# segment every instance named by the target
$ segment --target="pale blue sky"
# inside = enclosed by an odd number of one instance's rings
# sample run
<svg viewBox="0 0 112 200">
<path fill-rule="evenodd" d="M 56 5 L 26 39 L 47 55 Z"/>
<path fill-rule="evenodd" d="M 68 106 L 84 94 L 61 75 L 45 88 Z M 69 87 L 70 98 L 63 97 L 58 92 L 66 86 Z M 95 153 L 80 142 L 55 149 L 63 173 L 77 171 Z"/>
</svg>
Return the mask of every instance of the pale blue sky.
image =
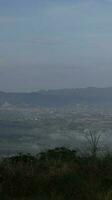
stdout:
<svg viewBox="0 0 112 200">
<path fill-rule="evenodd" d="M 41 89 L 66 88 L 72 88 L 94 86 L 103 87 L 112 86 L 112 0 L 0 0 L 0 90 L 7 91 L 35 91 Z"/>
</svg>

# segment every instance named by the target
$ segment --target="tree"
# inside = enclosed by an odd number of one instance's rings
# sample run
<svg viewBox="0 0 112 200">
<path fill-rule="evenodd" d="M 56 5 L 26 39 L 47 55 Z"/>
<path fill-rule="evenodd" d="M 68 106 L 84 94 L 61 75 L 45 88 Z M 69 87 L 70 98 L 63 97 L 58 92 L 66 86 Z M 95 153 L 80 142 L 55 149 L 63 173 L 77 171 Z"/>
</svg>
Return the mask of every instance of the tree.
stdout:
<svg viewBox="0 0 112 200">
<path fill-rule="evenodd" d="M 90 128 L 92 129 L 86 129 L 84 132 L 84 136 L 86 140 L 88 145 L 89 151 L 92 157 L 96 158 L 99 151 L 99 150 L 101 143 L 101 138 L 102 134 L 100 130 L 99 132 L 97 129 Z"/>
</svg>

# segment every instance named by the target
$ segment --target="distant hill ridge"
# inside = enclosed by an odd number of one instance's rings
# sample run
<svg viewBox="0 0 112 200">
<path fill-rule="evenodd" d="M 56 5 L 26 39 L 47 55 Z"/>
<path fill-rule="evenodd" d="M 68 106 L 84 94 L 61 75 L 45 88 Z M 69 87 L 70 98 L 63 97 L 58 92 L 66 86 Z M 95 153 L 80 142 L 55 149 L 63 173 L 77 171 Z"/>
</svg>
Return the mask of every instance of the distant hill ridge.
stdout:
<svg viewBox="0 0 112 200">
<path fill-rule="evenodd" d="M 89 88 L 70 89 L 66 89 L 46 90 L 41 90 L 37 92 L 25 93 L 26 92 L 21 93 L 11 92 L 0 92 L 0 106 L 5 104 L 6 105 L 10 105 L 25 106 L 25 105 L 34 107 L 41 106 L 61 106 L 77 104 L 83 103 L 86 104 L 112 104 L 112 87 L 105 88 L 87 87 Z"/>
</svg>

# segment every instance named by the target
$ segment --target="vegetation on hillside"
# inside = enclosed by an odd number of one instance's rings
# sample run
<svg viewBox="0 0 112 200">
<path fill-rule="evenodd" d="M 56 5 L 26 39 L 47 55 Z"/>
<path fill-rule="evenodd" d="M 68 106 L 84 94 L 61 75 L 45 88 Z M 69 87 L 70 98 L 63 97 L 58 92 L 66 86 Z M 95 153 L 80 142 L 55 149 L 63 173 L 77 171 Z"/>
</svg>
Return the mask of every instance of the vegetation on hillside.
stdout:
<svg viewBox="0 0 112 200">
<path fill-rule="evenodd" d="M 57 148 L 55 149 L 49 150 L 40 153 L 35 156 L 30 154 L 20 154 L 15 156 L 4 158 L 0 161 L 0 199 L 5 200 L 66 200 L 102 200 L 112 200 L 112 155 L 108 153 L 100 157 L 91 155 L 85 155 L 81 156 L 75 151 L 64 148 Z"/>
</svg>

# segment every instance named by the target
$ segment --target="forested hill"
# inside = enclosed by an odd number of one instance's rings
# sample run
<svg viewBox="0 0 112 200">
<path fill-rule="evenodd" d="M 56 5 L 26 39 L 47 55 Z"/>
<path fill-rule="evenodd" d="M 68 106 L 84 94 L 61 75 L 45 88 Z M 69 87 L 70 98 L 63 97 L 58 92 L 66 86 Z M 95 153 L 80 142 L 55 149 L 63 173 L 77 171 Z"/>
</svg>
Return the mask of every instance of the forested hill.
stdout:
<svg viewBox="0 0 112 200">
<path fill-rule="evenodd" d="M 88 87 L 90 88 L 76 89 L 68 89 L 52 90 L 48 90 L 46 91 L 42 90 L 37 92 L 27 93 L 10 93 L 0 92 L 0 106 L 16 105 L 19 106 L 30 106 L 34 107 L 41 106 L 61 106 L 77 104 L 83 103 L 86 104 L 102 104 L 111 105 L 112 103 L 112 87 L 108 88 L 102 88 Z"/>
</svg>

